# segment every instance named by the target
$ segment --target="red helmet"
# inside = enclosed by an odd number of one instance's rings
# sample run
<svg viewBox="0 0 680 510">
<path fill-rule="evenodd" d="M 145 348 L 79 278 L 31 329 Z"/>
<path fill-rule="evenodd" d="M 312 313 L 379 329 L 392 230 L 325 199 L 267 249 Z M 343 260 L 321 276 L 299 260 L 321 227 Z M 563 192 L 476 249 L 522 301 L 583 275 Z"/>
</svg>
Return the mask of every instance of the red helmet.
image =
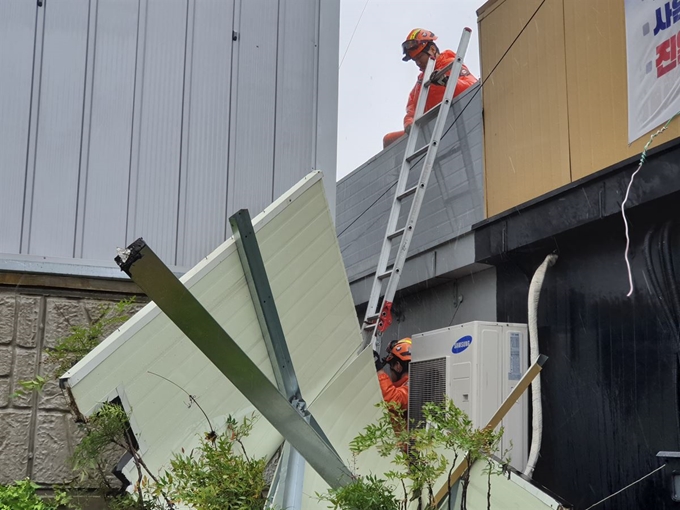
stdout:
<svg viewBox="0 0 680 510">
<path fill-rule="evenodd" d="M 395 343 L 391 344 L 388 348 L 389 352 L 387 357 L 385 359 L 385 363 L 390 363 L 395 357 L 402 361 L 409 362 L 411 361 L 411 348 L 412 342 L 411 338 L 406 337 L 400 340 Z"/>
<path fill-rule="evenodd" d="M 433 32 L 423 29 L 417 28 L 410 31 L 406 39 L 402 44 L 402 49 L 404 54 L 403 61 L 407 61 L 413 59 L 425 49 L 429 43 L 438 39 Z"/>
</svg>

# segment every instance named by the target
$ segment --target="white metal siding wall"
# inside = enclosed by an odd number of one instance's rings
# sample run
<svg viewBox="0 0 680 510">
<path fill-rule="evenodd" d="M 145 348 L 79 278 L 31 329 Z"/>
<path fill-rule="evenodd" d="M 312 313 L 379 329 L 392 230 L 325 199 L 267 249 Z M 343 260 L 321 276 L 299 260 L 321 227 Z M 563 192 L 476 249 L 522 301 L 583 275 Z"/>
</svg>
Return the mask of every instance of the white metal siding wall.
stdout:
<svg viewBox="0 0 680 510">
<path fill-rule="evenodd" d="M 92 50 L 88 77 L 92 85 L 86 91 L 89 95 L 85 102 L 86 111 L 84 127 L 83 154 L 84 167 L 87 171 L 81 186 L 84 191 L 79 206 L 75 256 L 87 259 L 105 259 L 110 257 L 110 244 L 114 242 L 122 246 L 126 239 L 126 213 L 128 194 L 130 166 L 133 110 L 135 95 L 135 63 L 137 40 L 138 0 L 100 0 L 96 10 L 92 38 L 96 37 L 96 43 Z"/>
<path fill-rule="evenodd" d="M 35 32 L 35 9 L 27 9 L 25 0 L 2 0 L 2 8 L 0 18 L 0 113 L 0 173 L 1 177 L 0 192 L 0 252 L 18 253 L 20 249 L 26 164 L 26 141 L 28 137 L 30 111 L 33 51 Z"/>
<path fill-rule="evenodd" d="M 232 73 L 232 31 L 223 29 L 225 25 L 232 26 L 234 11 L 232 3 L 222 0 L 209 0 L 194 5 L 189 24 L 187 67 L 190 71 L 185 79 L 185 137 L 182 142 L 182 167 L 180 189 L 177 258 L 179 264 L 186 264 L 199 259 L 211 250 L 223 239 L 228 231 L 227 222 L 227 174 L 229 150 L 230 88 Z"/>
<path fill-rule="evenodd" d="M 32 195 L 27 198 L 28 214 L 23 225 L 28 226 L 28 253 L 43 254 L 59 257 L 68 257 L 73 255 L 83 109 L 85 69 L 87 50 L 88 2 L 84 0 L 60 0 L 59 8 L 44 18 L 44 28 L 42 46 L 41 84 L 37 102 L 32 103 L 38 108 L 37 135 L 35 141 L 35 164 L 28 168 L 28 177 L 33 183 Z"/>
<path fill-rule="evenodd" d="M 0 253 L 82 259 L 111 266 L 115 249 L 142 235 L 170 265 L 189 267 L 212 250 L 230 234 L 227 217 L 245 206 L 256 214 L 315 167 L 323 166 L 329 202 L 334 205 L 339 0 L 45 0 L 43 8 L 28 0 L 0 0 L 0 162 L 2 231 Z"/>
</svg>

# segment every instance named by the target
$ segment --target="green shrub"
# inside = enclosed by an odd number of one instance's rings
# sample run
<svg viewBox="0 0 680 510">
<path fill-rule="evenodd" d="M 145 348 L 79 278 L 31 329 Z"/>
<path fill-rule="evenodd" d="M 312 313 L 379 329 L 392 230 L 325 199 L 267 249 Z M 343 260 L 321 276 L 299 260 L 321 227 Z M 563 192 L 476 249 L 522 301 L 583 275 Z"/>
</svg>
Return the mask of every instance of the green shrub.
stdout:
<svg viewBox="0 0 680 510">
<path fill-rule="evenodd" d="M 57 506 L 41 499 L 36 492 L 38 485 L 25 478 L 10 485 L 0 485 L 0 510 L 56 510 Z"/>
<path fill-rule="evenodd" d="M 172 502 L 185 504 L 201 510 L 263 510 L 266 505 L 266 492 L 267 486 L 264 474 L 266 463 L 265 459 L 250 459 L 243 446 L 242 439 L 250 433 L 253 423 L 253 418 L 247 418 L 239 423 L 229 417 L 225 432 L 216 436 L 205 436 L 197 450 L 190 453 L 176 455 L 171 462 L 171 468 L 160 479 L 157 485 L 157 490 L 162 490 Z"/>
<path fill-rule="evenodd" d="M 319 500 L 328 502 L 334 510 L 400 510 L 400 504 L 393 493 L 394 487 L 387 485 L 385 480 L 381 480 L 371 474 L 366 477 L 358 477 L 353 483 L 337 489 L 330 489 L 327 494 L 316 494 Z"/>
</svg>

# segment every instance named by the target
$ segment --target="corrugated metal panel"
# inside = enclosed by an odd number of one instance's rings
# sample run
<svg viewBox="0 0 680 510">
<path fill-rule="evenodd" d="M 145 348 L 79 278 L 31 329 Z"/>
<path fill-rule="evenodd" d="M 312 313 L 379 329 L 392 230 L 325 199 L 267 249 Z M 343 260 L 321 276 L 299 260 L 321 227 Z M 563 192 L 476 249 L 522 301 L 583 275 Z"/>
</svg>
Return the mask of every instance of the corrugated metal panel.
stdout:
<svg viewBox="0 0 680 510">
<path fill-rule="evenodd" d="M 278 46 L 278 56 L 276 80 L 276 95 L 273 196 L 278 197 L 288 188 L 292 177 L 300 178 L 313 169 L 313 150 L 316 118 L 315 91 L 318 83 L 314 79 L 318 49 L 318 41 L 316 31 L 318 15 L 318 0 L 297 0 L 292 2 L 283 0 L 280 4 Z M 303 132 L 307 136 L 299 136 Z"/>
<path fill-rule="evenodd" d="M 141 235 L 156 247 L 162 259 L 179 269 L 192 265 L 227 237 L 227 215 L 244 206 L 257 213 L 311 168 L 323 169 L 329 201 L 334 204 L 337 88 L 337 42 L 339 0 L 310 0 L 273 2 L 265 0 L 65 0 L 37 6 L 30 1 L 0 0 L 3 9 L 1 58 L 3 97 L 0 160 L 4 180 L 2 216 L 10 226 L 5 230 L 0 251 L 79 259 L 110 266 L 113 249 Z M 238 30 L 238 41 L 232 41 L 232 29 Z"/>
<path fill-rule="evenodd" d="M 131 408 L 133 429 L 139 436 L 143 458 L 153 471 L 166 465 L 172 454 L 182 448 L 191 449 L 207 426 L 201 412 L 186 408 L 183 394 L 167 382 L 148 374 L 149 370 L 167 377 L 195 395 L 215 426 L 223 428 L 226 415 L 242 417 L 254 411 L 253 407 L 236 389 L 154 304 L 149 304 L 103 342 L 65 375 L 81 412 L 88 414 L 117 392 L 124 394 Z M 262 254 L 303 396 L 311 404 L 355 353 L 350 348 L 338 356 L 337 345 L 359 345 L 361 339 L 333 225 L 319 174 L 309 176 L 253 220 Z M 230 239 L 182 278 L 184 283 L 269 378 L 273 380 L 271 365 L 234 241 Z M 265 420 L 260 419 L 248 440 L 248 452 L 255 457 L 272 454 L 280 442 L 280 437 Z"/>
<path fill-rule="evenodd" d="M 541 486 L 523 478 L 519 473 L 508 466 L 492 460 L 491 464 L 483 460 L 477 460 L 470 469 L 469 482 L 466 491 L 466 507 L 470 510 L 485 510 L 492 508 L 531 510 L 564 510 L 571 507 Z M 451 490 L 453 508 L 461 508 L 463 491 L 459 481 Z M 446 498 L 443 505 L 447 504 Z"/>
<path fill-rule="evenodd" d="M 570 0 L 565 3 L 565 26 L 566 48 L 567 87 L 569 103 L 569 136 L 572 171 L 572 179 L 576 180 L 633 156 L 640 154 L 650 136 L 645 136 L 628 146 L 627 119 L 627 75 L 624 3 L 617 0 L 600 0 L 595 4 L 587 0 Z M 673 123 L 666 132 L 655 139 L 655 146 L 680 136 L 680 125 Z"/>
<path fill-rule="evenodd" d="M 484 138 L 487 215 L 492 216 L 570 182 L 564 30 L 563 0 L 545 3 L 527 29 L 513 46 L 512 51 L 504 60 L 484 87 Z M 482 71 L 485 79 L 538 6 L 541 0 L 524 0 L 501 2 L 479 22 Z"/>
<path fill-rule="evenodd" d="M 280 3 L 269 0 L 246 0 L 241 2 L 235 30 L 238 32 L 238 41 L 235 46 L 238 56 L 234 64 L 235 79 L 232 85 L 232 125 L 230 146 L 234 148 L 230 157 L 230 167 L 228 201 L 228 215 L 245 207 L 259 212 L 273 200 L 274 121 L 276 108 L 277 49 Z"/>
<path fill-rule="evenodd" d="M 99 0 L 96 5 L 94 59 L 93 74 L 88 85 L 91 94 L 90 115 L 87 121 L 89 128 L 88 144 L 84 151 L 83 171 L 85 175 L 82 191 L 83 201 L 81 213 L 82 217 L 81 248 L 76 253 L 76 257 L 111 261 L 116 247 L 125 245 L 126 237 L 125 211 L 127 207 L 130 159 L 130 142 L 132 134 L 132 111 L 134 99 L 134 82 L 139 0 Z"/>
<path fill-rule="evenodd" d="M 73 257 L 81 143 L 85 68 L 87 48 L 89 5 L 88 0 L 61 0 L 57 8 L 51 9 L 46 6 L 45 13 L 44 41 L 38 119 L 35 164 L 32 176 L 30 168 L 28 178 L 34 181 L 31 199 L 30 216 L 23 221 L 30 221 L 28 253 L 61 257 Z"/>
<path fill-rule="evenodd" d="M 231 67 L 232 63 L 232 35 L 234 4 L 232 0 L 202 0 L 192 2 L 190 19 L 192 36 L 190 42 L 191 61 L 186 70 L 185 112 L 184 131 L 187 139 L 183 144 L 183 152 L 177 258 L 178 266 L 190 266 L 212 251 L 225 239 L 226 225 L 226 210 Z"/>
<path fill-rule="evenodd" d="M 19 0 L 0 0 L 0 70 L 0 113 L 0 138 L 2 145 L 0 160 L 0 174 L 2 178 L 0 189 L 0 216 L 2 223 L 2 234 L 0 238 L 0 253 L 20 253 L 24 189 L 25 183 L 27 148 L 29 133 L 30 109 L 36 17 L 36 3 Z"/>
<path fill-rule="evenodd" d="M 385 478 L 384 473 L 392 467 L 375 449 L 371 449 L 357 456 L 353 455 L 349 448 L 350 442 L 369 425 L 377 422 L 383 412 L 375 406 L 382 401 L 382 395 L 376 378 L 375 367 L 370 349 L 366 349 L 361 355 L 352 361 L 328 386 L 310 406 L 310 410 L 341 458 L 347 462 L 352 459 L 351 469 L 356 473 L 368 473 Z M 305 464 L 302 504 L 302 510 L 317 510 L 321 505 L 315 494 L 326 492 L 329 487 L 309 465 Z"/>
<path fill-rule="evenodd" d="M 142 69 L 138 67 L 137 72 L 142 75 L 136 90 L 135 107 L 139 112 L 135 122 L 135 143 L 132 156 L 130 196 L 130 216 L 128 220 L 127 241 L 131 241 L 138 237 L 144 237 L 166 263 L 174 264 L 176 251 L 180 163 L 180 147 L 182 126 L 185 48 L 188 0 L 146 0 L 145 31 L 139 42 L 144 56 Z"/>
<path fill-rule="evenodd" d="M 429 184 L 409 252 L 409 257 L 468 232 L 472 224 L 484 219 L 482 177 L 482 120 L 480 95 L 473 96 L 479 84 L 470 88 L 454 102 Z M 387 189 L 397 181 L 406 141 L 404 139 L 381 153 L 338 183 L 337 230 L 348 276 L 353 281 L 375 271 L 385 229 L 394 194 L 393 189 Z M 454 126 L 453 120 L 469 101 L 472 101 Z M 418 165 L 412 172 L 411 179 L 417 179 L 420 169 Z M 407 210 L 404 206 L 400 225 L 404 224 Z M 424 134 L 430 134 L 427 126 Z M 410 201 L 405 203 L 410 207 Z"/>
</svg>

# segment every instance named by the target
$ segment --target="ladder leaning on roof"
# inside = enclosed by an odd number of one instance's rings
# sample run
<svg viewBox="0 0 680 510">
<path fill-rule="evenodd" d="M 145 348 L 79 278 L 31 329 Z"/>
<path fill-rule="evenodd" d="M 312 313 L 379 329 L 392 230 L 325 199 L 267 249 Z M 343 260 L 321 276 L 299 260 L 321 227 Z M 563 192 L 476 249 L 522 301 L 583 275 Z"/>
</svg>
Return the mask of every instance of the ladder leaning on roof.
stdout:
<svg viewBox="0 0 680 510">
<path fill-rule="evenodd" d="M 371 343 L 374 352 L 378 350 L 378 338 L 392 323 L 391 309 L 422 204 L 454 94 L 472 30 L 466 27 L 463 31 L 456 55 L 456 59 L 443 69 L 433 72 L 435 61 L 430 59 L 423 76 L 423 81 L 408 139 L 383 242 L 362 328 L 363 340 L 361 350 Z M 424 109 L 431 84 L 441 82 L 450 69 L 453 79 L 448 79 L 444 96 L 441 104 L 425 112 Z M 437 117 L 429 143 L 416 150 L 416 145 L 423 124 L 436 115 Z M 417 184 L 410 188 L 406 189 L 410 171 L 424 154 L 425 158 Z M 403 200 L 413 195 L 411 207 L 403 227 L 397 227 Z M 388 269 L 393 240 L 401 238 L 394 262 Z M 383 283 L 386 279 L 387 284 L 381 301 Z"/>
</svg>

